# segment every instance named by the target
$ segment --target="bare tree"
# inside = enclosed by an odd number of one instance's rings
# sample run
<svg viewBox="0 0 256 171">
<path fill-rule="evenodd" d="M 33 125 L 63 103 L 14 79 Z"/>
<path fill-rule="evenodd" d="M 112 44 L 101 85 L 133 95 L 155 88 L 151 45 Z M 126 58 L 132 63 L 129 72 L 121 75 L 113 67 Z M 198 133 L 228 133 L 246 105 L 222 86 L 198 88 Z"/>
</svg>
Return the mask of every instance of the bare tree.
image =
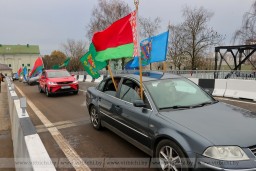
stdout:
<svg viewBox="0 0 256 171">
<path fill-rule="evenodd" d="M 119 0 L 98 0 L 98 5 L 95 7 L 94 8 L 92 12 L 92 16 L 90 22 L 87 27 L 87 33 L 89 40 L 91 40 L 94 33 L 98 31 L 101 31 L 105 29 L 109 26 L 114 22 L 123 17 L 127 15 L 131 12 L 131 10 L 129 6 L 125 1 Z M 124 68 L 124 63 L 125 59 L 122 59 L 122 68 Z M 119 59 L 112 60 L 116 62 L 119 61 L 117 60 Z"/>
<path fill-rule="evenodd" d="M 153 36 L 157 33 L 158 29 L 162 28 L 160 27 L 161 19 L 158 17 L 154 19 L 149 18 L 145 18 L 141 17 L 139 18 L 140 34 L 142 38 L 147 38 Z"/>
<path fill-rule="evenodd" d="M 169 37 L 168 48 L 168 56 L 172 59 L 176 70 L 177 68 L 180 70 L 182 65 L 184 65 L 185 57 L 184 49 L 182 48 L 184 48 L 183 44 L 184 46 L 185 37 L 183 37 L 182 32 L 181 25 L 177 25 L 175 26 L 171 26 L 169 27 L 170 33 L 171 33 Z"/>
<path fill-rule="evenodd" d="M 154 36 L 157 32 L 160 27 L 161 19 L 158 17 L 154 19 L 149 18 L 145 18 L 141 17 L 139 19 L 139 24 L 140 34 L 142 38 L 146 38 Z M 150 70 L 152 69 L 152 65 L 150 63 Z"/>
<path fill-rule="evenodd" d="M 233 42 L 234 45 L 237 40 L 238 43 L 245 44 L 249 44 L 252 42 L 256 43 L 255 42 L 256 36 L 256 1 L 254 1 L 249 12 L 247 12 L 244 14 L 241 28 L 234 33 Z"/>
<path fill-rule="evenodd" d="M 191 69 L 195 69 L 199 66 L 200 62 L 200 58 L 202 58 L 207 50 L 211 47 L 220 44 L 223 39 L 223 37 L 211 28 L 209 28 L 207 24 L 213 15 L 213 13 L 209 12 L 205 9 L 203 7 L 191 9 L 192 8 L 185 7 L 183 11 L 183 15 L 185 18 L 185 20 L 181 25 L 182 36 L 184 37 L 184 45 L 183 43 L 184 54 L 189 58 L 191 66 L 190 67 Z"/>
<path fill-rule="evenodd" d="M 82 41 L 76 41 L 72 39 L 68 39 L 66 43 L 62 44 L 62 47 L 67 57 L 71 57 L 70 63 L 69 63 L 68 67 L 67 67 L 69 71 L 76 71 L 83 70 L 83 67 L 79 59 L 86 53 L 86 43 Z"/>
<path fill-rule="evenodd" d="M 98 5 L 95 7 L 94 8 L 92 12 L 92 16 L 89 24 L 87 27 L 88 29 L 87 34 L 89 39 L 91 40 L 94 33 L 98 31 L 101 31 L 105 29 L 109 26 L 114 22 L 119 19 L 127 15 L 131 12 L 131 10 L 127 3 L 125 1 L 119 0 L 98 0 Z"/>
<path fill-rule="evenodd" d="M 86 47 L 86 43 L 80 40 L 81 41 L 76 41 L 72 39 L 68 39 L 67 42 L 62 44 L 62 47 L 67 57 L 76 58 L 80 58 L 84 53 L 85 55 Z"/>
</svg>

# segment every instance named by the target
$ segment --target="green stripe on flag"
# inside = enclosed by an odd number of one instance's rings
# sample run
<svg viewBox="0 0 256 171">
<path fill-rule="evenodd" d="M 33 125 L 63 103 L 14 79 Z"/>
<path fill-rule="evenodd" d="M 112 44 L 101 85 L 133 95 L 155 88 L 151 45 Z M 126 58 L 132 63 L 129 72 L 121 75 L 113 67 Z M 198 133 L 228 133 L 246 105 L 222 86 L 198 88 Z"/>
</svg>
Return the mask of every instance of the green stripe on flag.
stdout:
<svg viewBox="0 0 256 171">
<path fill-rule="evenodd" d="M 126 57 L 133 57 L 134 45 L 135 44 L 132 43 L 123 45 L 113 48 L 109 48 L 103 51 L 98 51 L 95 58 L 98 61 L 105 61 L 111 59 L 116 59 Z"/>
</svg>

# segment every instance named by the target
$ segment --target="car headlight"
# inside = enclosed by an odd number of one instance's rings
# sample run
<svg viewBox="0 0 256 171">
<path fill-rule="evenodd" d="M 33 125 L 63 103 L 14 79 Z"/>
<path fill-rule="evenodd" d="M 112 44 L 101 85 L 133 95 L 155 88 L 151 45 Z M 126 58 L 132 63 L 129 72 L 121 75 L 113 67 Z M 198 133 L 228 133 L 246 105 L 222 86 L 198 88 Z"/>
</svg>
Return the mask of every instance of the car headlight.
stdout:
<svg viewBox="0 0 256 171">
<path fill-rule="evenodd" d="M 76 80 L 72 82 L 74 83 L 72 84 L 77 84 L 78 82 L 78 80 Z"/>
<path fill-rule="evenodd" d="M 55 82 L 48 82 L 49 85 L 57 85 L 57 83 Z"/>
<path fill-rule="evenodd" d="M 245 160 L 249 160 L 248 156 L 245 153 L 240 147 L 236 146 L 215 146 L 207 148 L 203 154 L 204 156 L 209 157 L 215 159 L 227 161 L 232 161 Z"/>
</svg>

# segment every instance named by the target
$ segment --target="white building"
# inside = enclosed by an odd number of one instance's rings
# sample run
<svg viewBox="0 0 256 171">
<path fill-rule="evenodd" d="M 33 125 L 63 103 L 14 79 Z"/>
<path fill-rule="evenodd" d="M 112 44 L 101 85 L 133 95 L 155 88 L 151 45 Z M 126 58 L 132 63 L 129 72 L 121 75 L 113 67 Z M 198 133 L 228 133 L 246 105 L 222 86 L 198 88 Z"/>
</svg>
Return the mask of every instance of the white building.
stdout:
<svg viewBox="0 0 256 171">
<path fill-rule="evenodd" d="M 20 67 L 24 67 L 27 66 L 28 71 L 31 70 L 35 61 L 40 54 L 39 46 L 37 45 L 28 45 L 30 44 L 24 45 L 4 45 L 0 44 L 0 63 L 5 64 L 10 68 L 11 68 L 13 73 L 17 73 L 17 72 Z"/>
</svg>

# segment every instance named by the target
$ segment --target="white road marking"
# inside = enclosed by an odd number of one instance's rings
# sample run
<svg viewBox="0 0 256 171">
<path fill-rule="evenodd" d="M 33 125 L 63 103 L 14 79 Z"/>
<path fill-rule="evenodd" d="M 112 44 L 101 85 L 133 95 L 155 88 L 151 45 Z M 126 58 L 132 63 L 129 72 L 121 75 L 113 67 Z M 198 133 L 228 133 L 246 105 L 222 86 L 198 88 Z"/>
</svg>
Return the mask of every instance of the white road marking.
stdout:
<svg viewBox="0 0 256 171">
<path fill-rule="evenodd" d="M 252 102 L 243 101 L 230 99 L 218 97 L 214 97 L 217 99 L 219 99 L 227 101 L 232 101 L 241 103 L 250 104 L 256 105 L 256 103 Z"/>
<path fill-rule="evenodd" d="M 72 147 L 70 146 L 68 142 L 54 125 L 54 124 L 50 122 L 38 108 L 27 98 L 27 102 L 28 104 L 35 113 L 37 116 L 48 130 L 67 158 L 74 168 L 78 171 L 90 171 L 90 169 L 84 162 Z M 16 85 L 16 88 L 22 96 L 26 96 L 25 95 Z"/>
<path fill-rule="evenodd" d="M 81 126 L 79 125 L 84 125 L 90 123 L 90 119 L 88 118 L 81 119 L 81 118 L 78 120 L 61 121 L 59 122 L 53 123 L 56 128 L 60 130 L 60 129 L 64 129 L 67 128 Z M 37 133 L 47 132 L 49 127 L 45 127 L 44 125 L 37 125 L 36 127 Z"/>
<path fill-rule="evenodd" d="M 83 90 L 79 89 L 79 91 L 86 92 L 87 92 L 87 90 Z"/>
</svg>

